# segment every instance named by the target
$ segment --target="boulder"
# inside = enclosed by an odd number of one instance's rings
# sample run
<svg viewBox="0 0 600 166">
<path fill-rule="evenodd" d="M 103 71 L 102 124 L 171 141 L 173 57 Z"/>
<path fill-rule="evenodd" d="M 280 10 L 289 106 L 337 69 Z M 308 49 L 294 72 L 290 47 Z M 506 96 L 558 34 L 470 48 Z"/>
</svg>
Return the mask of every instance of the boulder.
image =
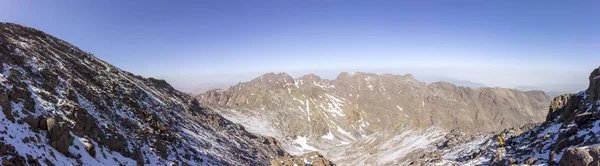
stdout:
<svg viewBox="0 0 600 166">
<path fill-rule="evenodd" d="M 600 146 L 591 146 L 589 150 L 589 153 L 592 158 L 596 160 L 600 159 Z"/>
<path fill-rule="evenodd" d="M 39 123 L 39 128 L 43 130 L 48 130 L 47 123 L 47 119 L 43 118 L 39 118 L 39 122 L 38 125 Z"/>
<path fill-rule="evenodd" d="M 505 149 L 501 147 L 502 148 L 497 148 L 495 153 L 494 154 L 492 159 L 492 163 L 495 165 L 502 163 L 503 163 L 503 159 L 506 154 L 506 150 Z"/>
<path fill-rule="evenodd" d="M 580 109 L 581 107 L 581 99 L 582 97 L 574 95 L 570 97 L 562 110 L 560 114 L 560 121 L 563 122 L 568 122 L 573 119 L 573 118 L 576 114 L 576 111 Z"/>
<path fill-rule="evenodd" d="M 592 163 L 593 159 L 587 151 L 581 148 L 568 148 L 564 153 L 560 161 L 559 160 L 558 166 L 586 166 Z"/>
<path fill-rule="evenodd" d="M 508 157 L 507 160 L 509 165 L 516 164 L 518 163 L 517 160 L 512 157 Z"/>
<path fill-rule="evenodd" d="M 31 116 L 27 116 L 25 119 L 25 122 L 29 124 L 30 125 L 33 130 L 34 128 L 34 130 L 39 128 L 39 126 L 40 122 L 38 117 L 36 117 L 29 115 Z"/>
<path fill-rule="evenodd" d="M 59 122 L 55 119 L 53 118 L 49 118 L 45 121 L 47 122 L 48 134 L 49 141 L 50 145 L 56 149 L 58 151 L 64 154 L 67 154 L 69 146 L 71 146 L 72 143 L 74 138 L 71 136 L 70 131 L 67 125 L 63 122 Z"/>
<path fill-rule="evenodd" d="M 168 153 L 169 149 L 167 145 L 161 141 L 157 141 L 155 145 L 156 147 L 157 152 L 162 158 L 166 159 L 168 157 Z"/>
<path fill-rule="evenodd" d="M 569 100 L 569 98 L 573 95 L 571 94 L 564 94 L 554 98 L 551 102 L 549 107 L 549 111 L 546 118 L 546 121 L 550 121 L 554 119 L 563 112 L 563 111 Z"/>
<path fill-rule="evenodd" d="M 78 97 L 74 90 L 69 88 L 67 88 L 65 93 L 66 98 L 76 103 L 79 103 Z"/>
<path fill-rule="evenodd" d="M 78 105 L 75 105 L 77 106 L 71 108 L 70 113 L 71 111 L 70 117 L 76 122 L 73 126 L 73 133 L 81 137 L 88 136 L 91 138 L 97 138 L 99 134 L 100 131 L 96 124 L 94 117 L 89 114 L 85 109 Z"/>
<path fill-rule="evenodd" d="M 581 128 L 581 127 L 587 123 L 588 123 L 588 122 L 592 117 L 593 116 L 591 112 L 587 112 L 583 113 L 576 115 L 573 119 L 577 125 L 577 126 Z"/>
<path fill-rule="evenodd" d="M 526 159 L 524 163 L 528 165 L 536 164 L 534 163 L 539 159 L 535 158 L 529 158 L 527 159 Z"/>
<path fill-rule="evenodd" d="M 83 140 L 82 138 L 82 143 L 84 147 L 84 148 L 88 153 L 89 154 L 93 157 L 95 157 L 96 153 L 94 144 L 92 144 L 90 140 L 86 138 L 84 138 Z"/>
<path fill-rule="evenodd" d="M 4 103 L 9 102 L 9 100 L 8 93 L 7 95 L 4 91 L 1 95 L 0 93 L 0 103 Z"/>
<path fill-rule="evenodd" d="M 12 114 L 12 104 L 11 106 L 10 102 L 0 102 L 0 107 L 2 107 L 2 112 L 5 114 L 6 118 L 12 122 L 15 122 L 15 119 L 13 115 Z"/>
</svg>

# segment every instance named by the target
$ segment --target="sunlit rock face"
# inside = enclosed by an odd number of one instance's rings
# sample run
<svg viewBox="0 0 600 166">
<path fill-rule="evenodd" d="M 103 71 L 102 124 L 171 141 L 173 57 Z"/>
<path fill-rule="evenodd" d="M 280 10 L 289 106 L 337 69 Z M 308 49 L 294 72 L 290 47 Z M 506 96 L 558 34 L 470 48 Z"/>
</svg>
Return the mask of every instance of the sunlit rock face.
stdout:
<svg viewBox="0 0 600 166">
<path fill-rule="evenodd" d="M 334 80 L 323 79 L 312 74 L 293 79 L 285 73 L 269 73 L 247 82 L 240 83 L 225 90 L 213 90 L 196 96 L 201 104 L 219 111 L 224 117 L 244 125 L 249 131 L 276 137 L 287 151 L 293 154 L 301 154 L 313 151 L 319 151 L 327 158 L 338 164 L 350 165 L 395 164 L 408 164 L 413 157 L 418 156 L 433 143 L 443 138 L 446 133 L 454 129 L 459 129 L 472 134 L 478 132 L 492 132 L 529 123 L 543 122 L 546 117 L 550 98 L 541 91 L 530 91 L 524 92 L 512 89 L 496 88 L 472 88 L 456 86 L 450 83 L 440 82 L 429 84 L 417 81 L 412 75 L 377 74 L 357 72 L 353 73 L 343 72 Z"/>
</svg>

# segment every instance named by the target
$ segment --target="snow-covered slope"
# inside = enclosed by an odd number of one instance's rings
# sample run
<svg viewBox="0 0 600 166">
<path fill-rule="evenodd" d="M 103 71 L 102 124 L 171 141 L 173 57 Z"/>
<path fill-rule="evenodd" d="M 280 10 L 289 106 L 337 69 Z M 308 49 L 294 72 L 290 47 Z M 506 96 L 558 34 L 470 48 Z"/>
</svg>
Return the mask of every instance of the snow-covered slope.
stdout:
<svg viewBox="0 0 600 166">
<path fill-rule="evenodd" d="M 202 108 L 198 101 L 184 93 L 177 91 L 163 80 L 141 77 L 122 70 L 104 62 L 66 42 L 37 30 L 10 23 L 0 23 L 0 111 L 0 158 L 2 164 L 63 165 L 257 165 L 268 165 L 272 158 L 287 155 L 274 139 L 249 133 L 240 125 L 235 124 L 211 110 Z"/>
</svg>

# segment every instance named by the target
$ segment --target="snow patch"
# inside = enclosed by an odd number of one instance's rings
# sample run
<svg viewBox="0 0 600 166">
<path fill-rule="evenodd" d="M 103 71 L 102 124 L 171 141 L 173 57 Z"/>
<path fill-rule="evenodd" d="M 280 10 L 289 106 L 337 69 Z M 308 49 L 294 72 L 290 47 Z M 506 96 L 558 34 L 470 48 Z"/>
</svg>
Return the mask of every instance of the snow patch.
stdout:
<svg viewBox="0 0 600 166">
<path fill-rule="evenodd" d="M 302 152 L 319 151 L 319 150 L 309 145 L 308 144 L 307 137 L 301 136 L 297 136 L 297 138 L 292 142 L 296 143 L 294 145 L 298 150 Z"/>
<path fill-rule="evenodd" d="M 332 140 L 336 137 L 330 132 L 332 131 L 329 131 L 328 134 L 322 136 L 321 138 L 331 140 Z"/>
<path fill-rule="evenodd" d="M 404 111 L 403 110 L 400 106 L 396 105 L 396 106 L 400 111 Z"/>
</svg>

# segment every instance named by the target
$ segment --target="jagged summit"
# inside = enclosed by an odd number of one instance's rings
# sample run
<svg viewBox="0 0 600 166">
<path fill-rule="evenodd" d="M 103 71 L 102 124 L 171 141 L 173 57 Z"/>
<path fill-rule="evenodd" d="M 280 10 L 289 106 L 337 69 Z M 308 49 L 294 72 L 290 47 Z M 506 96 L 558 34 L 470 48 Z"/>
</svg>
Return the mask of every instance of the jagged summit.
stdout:
<svg viewBox="0 0 600 166">
<path fill-rule="evenodd" d="M 203 107 L 198 101 L 186 94 L 173 89 L 166 81 L 152 78 L 146 78 L 121 70 L 66 42 L 38 30 L 10 23 L 0 23 L 0 127 L 0 159 L 3 165 L 81 165 L 257 165 L 267 165 L 273 157 L 281 157 L 286 154 L 274 139 L 249 133 L 243 127 L 225 119 L 214 111 Z"/>
<path fill-rule="evenodd" d="M 449 83 L 440 83 L 428 84 L 418 81 L 411 75 L 399 75 L 356 72 L 352 73 L 341 72 L 335 80 L 324 79 L 312 74 L 295 79 L 295 84 L 286 86 L 254 86 L 254 81 L 241 83 L 232 87 L 225 91 L 212 91 L 196 96 L 203 105 L 218 110 L 227 117 L 250 128 L 255 128 L 254 132 L 270 134 L 282 142 L 283 147 L 292 154 L 300 154 L 312 151 L 319 151 L 326 157 L 337 163 L 345 165 L 365 165 L 401 164 L 408 160 L 412 150 L 398 150 L 410 142 L 399 141 L 387 142 L 393 140 L 406 140 L 417 139 L 431 141 L 436 140 L 453 129 L 462 129 L 469 132 L 486 132 L 497 131 L 527 123 L 541 122 L 545 119 L 549 98 L 543 93 L 524 92 L 512 89 L 494 88 L 472 88 L 455 86 Z M 425 148 L 428 144 L 415 144 L 414 149 Z"/>
</svg>

